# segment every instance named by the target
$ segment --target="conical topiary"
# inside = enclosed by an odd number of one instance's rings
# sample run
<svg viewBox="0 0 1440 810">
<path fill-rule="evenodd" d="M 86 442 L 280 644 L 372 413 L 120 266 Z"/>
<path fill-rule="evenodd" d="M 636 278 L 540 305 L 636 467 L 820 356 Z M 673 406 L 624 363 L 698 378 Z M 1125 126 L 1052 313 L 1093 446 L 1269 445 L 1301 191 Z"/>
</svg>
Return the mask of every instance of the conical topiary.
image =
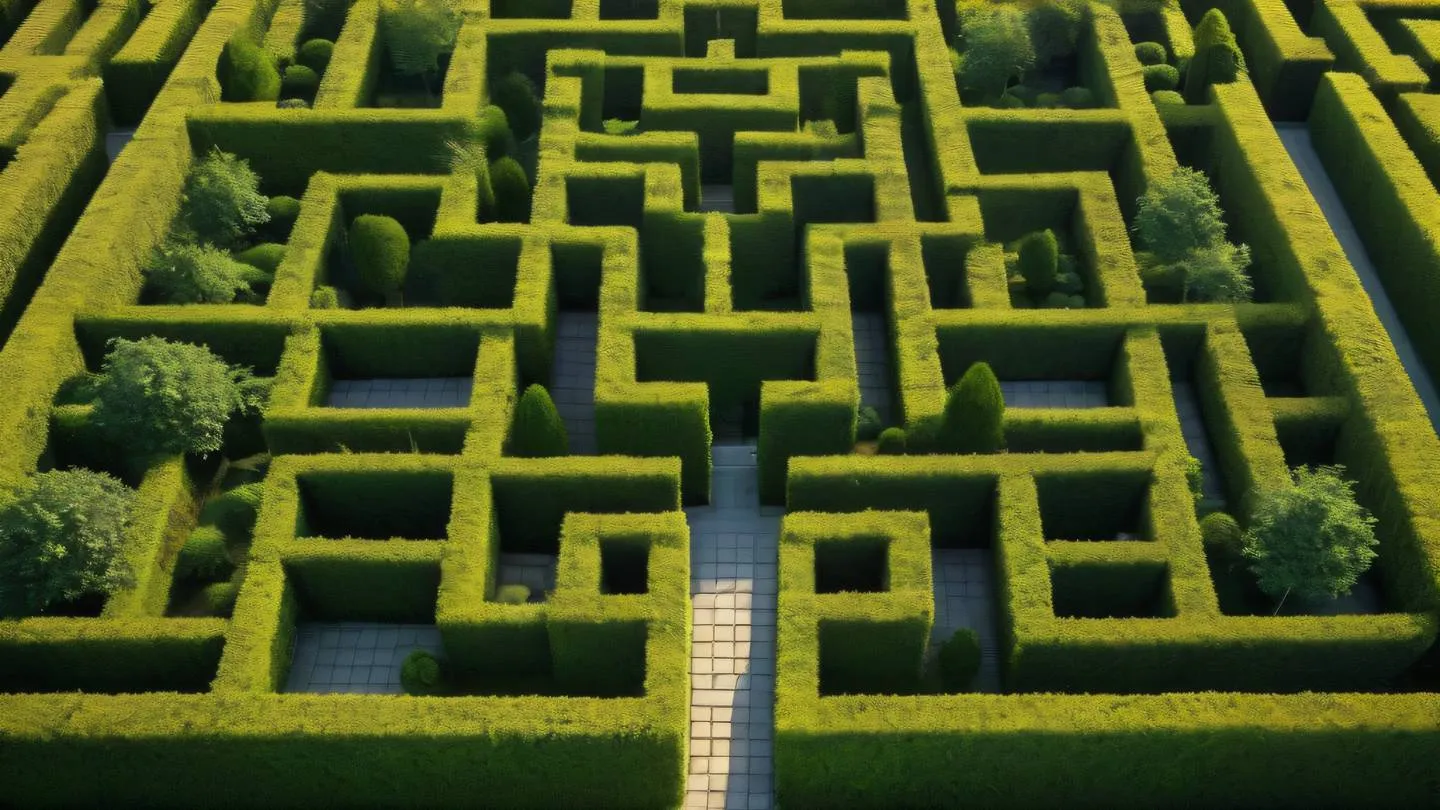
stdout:
<svg viewBox="0 0 1440 810">
<path fill-rule="evenodd" d="M 410 242 L 405 230 L 398 221 L 388 216 L 362 215 L 353 220 L 349 233 L 349 247 L 354 260 L 360 286 L 365 294 L 391 302 L 396 298 L 403 287 L 409 262 Z"/>
<path fill-rule="evenodd" d="M 947 452 L 964 453 L 994 453 L 1004 448 L 1003 420 L 1004 403 L 998 379 L 987 363 L 977 362 L 969 368 L 958 383 L 950 389 L 946 402 L 940 434 L 942 449 Z"/>
<path fill-rule="evenodd" d="M 1225 15 L 1218 9 L 1211 9 L 1203 16 L 1194 33 L 1195 52 L 1186 71 L 1184 95 L 1187 102 L 1193 104 L 1206 104 L 1208 88 L 1211 84 L 1235 82 L 1243 63 L 1243 56 Z"/>
<path fill-rule="evenodd" d="M 523 457 L 541 457 L 562 456 L 568 454 L 568 441 L 565 427 L 547 390 L 542 385 L 532 384 L 524 392 L 517 406 L 509 437 L 507 451 L 509 455 Z"/>
<path fill-rule="evenodd" d="M 1058 243 L 1052 230 L 1047 229 L 1028 234 L 1021 240 L 1018 253 L 1018 269 L 1025 281 L 1027 290 L 1036 300 L 1042 300 L 1055 290 L 1058 264 Z"/>
</svg>

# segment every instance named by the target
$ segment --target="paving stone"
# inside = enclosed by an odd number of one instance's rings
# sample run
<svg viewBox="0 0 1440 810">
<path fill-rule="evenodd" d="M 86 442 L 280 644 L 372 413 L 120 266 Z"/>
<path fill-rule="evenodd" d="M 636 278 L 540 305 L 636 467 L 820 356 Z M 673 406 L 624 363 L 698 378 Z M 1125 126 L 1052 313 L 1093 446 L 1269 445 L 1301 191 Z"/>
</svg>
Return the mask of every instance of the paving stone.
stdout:
<svg viewBox="0 0 1440 810">
<path fill-rule="evenodd" d="M 414 649 L 425 649 L 443 657 L 438 628 L 432 625 L 405 625 L 347 622 L 343 623 L 300 623 L 296 629 L 291 671 L 287 677 L 284 690 L 288 692 L 384 694 L 401 692 L 399 674 L 401 663 Z"/>
</svg>

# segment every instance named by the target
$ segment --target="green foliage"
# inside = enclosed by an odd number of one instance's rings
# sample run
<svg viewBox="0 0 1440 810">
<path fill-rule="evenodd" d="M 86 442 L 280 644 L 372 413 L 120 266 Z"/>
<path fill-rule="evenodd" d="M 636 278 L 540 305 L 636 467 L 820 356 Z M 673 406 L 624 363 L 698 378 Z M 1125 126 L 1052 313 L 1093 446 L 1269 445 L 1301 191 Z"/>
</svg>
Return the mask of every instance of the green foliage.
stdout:
<svg viewBox="0 0 1440 810">
<path fill-rule="evenodd" d="M 939 651 L 938 660 L 942 682 L 947 692 L 963 692 L 969 690 L 981 666 L 981 649 L 978 637 L 974 631 L 968 628 L 962 628 L 957 630 L 944 642 Z"/>
<path fill-rule="evenodd" d="M 1301 467 L 1293 471 L 1294 486 L 1260 493 L 1244 538 L 1243 556 L 1249 560 L 1261 590 L 1282 601 L 1289 593 L 1305 599 L 1334 598 L 1348 593 L 1376 558 L 1375 518 L 1355 501 L 1353 483 L 1345 479 L 1343 466 Z"/>
<path fill-rule="evenodd" d="M 403 662 L 401 669 L 401 684 L 407 694 L 419 696 L 434 695 L 443 690 L 443 677 L 440 663 L 431 653 L 421 650 L 413 650 Z"/>
<path fill-rule="evenodd" d="M 323 285 L 316 288 L 312 293 L 310 299 L 310 307 L 316 309 L 340 309 L 340 303 L 338 293 L 335 287 L 327 285 Z"/>
<path fill-rule="evenodd" d="M 316 38 L 305 41 L 298 50 L 297 61 L 317 74 L 323 74 L 332 58 L 334 43 L 329 40 L 321 38 Z"/>
<path fill-rule="evenodd" d="M 526 75 L 516 70 L 493 82 L 490 92 L 491 102 L 505 113 L 509 128 L 516 140 L 524 141 L 540 130 L 542 118 L 542 106 L 535 83 Z"/>
<path fill-rule="evenodd" d="M 284 194 L 269 198 L 266 205 L 266 212 L 268 216 L 267 231 L 275 237 L 277 241 L 283 241 L 287 239 L 300 213 L 300 200 Z"/>
<path fill-rule="evenodd" d="M 1224 303 L 1239 303 L 1249 301 L 1253 293 L 1253 282 L 1245 270 L 1250 264 L 1250 252 L 1248 246 L 1223 242 L 1191 253 L 1184 262 L 1185 271 L 1182 295 L 1182 300 Z"/>
<path fill-rule="evenodd" d="M 1037 299 L 1041 299 L 1055 291 L 1057 281 L 1058 251 L 1058 243 L 1052 229 L 1028 233 L 1020 242 L 1018 253 L 1018 269 L 1026 283 L 1027 291 Z"/>
<path fill-rule="evenodd" d="M 528 178 L 519 163 L 512 158 L 506 157 L 490 164 L 490 177 L 495 199 L 495 207 L 497 219 L 502 222 L 528 222 L 531 208 L 531 190 Z"/>
<path fill-rule="evenodd" d="M 1089 88 L 1074 86 L 1065 89 L 1061 94 L 1061 103 L 1066 107 L 1073 109 L 1087 109 L 1097 107 L 1094 94 Z"/>
<path fill-rule="evenodd" d="M 899 427 L 890 427 L 880 433 L 878 440 L 877 452 L 882 455 L 902 455 L 906 453 L 907 437 L 906 431 Z"/>
<path fill-rule="evenodd" d="M 1050 92 L 1043 92 L 1036 95 L 1034 105 L 1038 108 L 1055 108 L 1061 106 L 1062 99 L 1061 94 Z"/>
<path fill-rule="evenodd" d="M 235 259 L 261 271 L 268 277 L 272 277 L 285 256 L 286 247 L 282 244 L 267 242 L 255 246 L 235 254 Z"/>
<path fill-rule="evenodd" d="M 287 98 L 279 101 L 276 105 L 277 109 L 311 109 L 311 104 L 308 100 L 299 98 Z"/>
<path fill-rule="evenodd" d="M 320 77 L 316 71 L 304 65 L 291 65 L 286 67 L 282 76 L 282 96 L 286 98 L 300 98 L 309 99 L 314 97 L 320 81 Z"/>
<path fill-rule="evenodd" d="M 392 217 L 377 215 L 361 215 L 352 221 L 349 231 L 349 249 L 355 263 L 361 290 L 364 294 L 389 301 L 394 300 L 404 285 L 410 258 L 410 240 L 402 225 Z"/>
<path fill-rule="evenodd" d="M 1145 87 L 1148 92 L 1165 91 L 1173 91 L 1178 87 L 1180 77 L 1178 69 L 1173 66 L 1164 64 L 1146 66 L 1142 71 Z"/>
<path fill-rule="evenodd" d="M 175 575 L 178 579 L 192 579 L 200 581 L 212 581 L 229 575 L 233 567 L 227 552 L 227 537 L 217 526 L 201 525 L 191 532 L 176 558 Z"/>
<path fill-rule="evenodd" d="M 542 385 L 532 384 L 526 388 L 517 406 L 506 447 L 508 455 L 524 457 L 540 457 L 563 456 L 568 454 L 568 440 L 565 427 L 547 390 Z"/>
<path fill-rule="evenodd" d="M 630 135 L 639 132 L 639 120 L 605 119 L 602 123 L 602 129 L 606 135 Z M 823 135 L 818 128 L 821 124 L 828 123 L 824 121 L 807 121 L 806 125 L 808 129 L 823 137 L 833 137 L 837 134 L 833 122 L 828 122 L 830 131 L 828 135 Z"/>
<path fill-rule="evenodd" d="M 224 426 L 233 414 L 254 411 L 263 399 L 263 390 L 248 371 L 231 367 L 203 346 L 168 341 L 154 336 L 137 340 L 111 339 L 100 378 L 92 421 L 114 441 L 139 453 L 211 453 L 221 448 Z"/>
<path fill-rule="evenodd" d="M 186 182 L 181 211 L 181 225 L 183 230 L 198 240 L 229 248 L 251 235 L 256 227 L 269 222 L 268 199 L 259 190 L 259 177 L 250 167 L 248 161 L 214 148 L 193 166 Z"/>
<path fill-rule="evenodd" d="M 1164 65 L 1168 60 L 1167 50 L 1163 44 L 1158 42 L 1148 41 L 1135 44 L 1134 50 L 1137 60 L 1144 66 Z"/>
<path fill-rule="evenodd" d="M 1027 14 L 1030 37 L 1038 64 L 1044 66 L 1057 59 L 1072 56 L 1075 52 L 1080 29 L 1086 14 L 1086 4 L 1081 0 L 1043 0 L 1030 8 Z"/>
<path fill-rule="evenodd" d="M 220 75 L 223 100 L 239 102 L 278 100 L 281 88 L 281 78 L 273 58 L 258 45 L 243 37 L 234 37 L 225 44 L 220 63 Z"/>
<path fill-rule="evenodd" d="M 402 76 L 424 76 L 439 71 L 439 58 L 453 49 L 461 21 L 460 13 L 450 0 L 381 0 L 380 28 L 395 73 Z"/>
<path fill-rule="evenodd" d="M 44 472 L 30 476 L 13 491 L 13 499 L 0 510 L 0 611 L 9 613 L 18 608 L 27 612 L 42 612 L 50 606 L 94 594 L 108 595 L 135 584 L 134 574 L 124 555 L 124 543 L 135 502 L 135 493 L 118 480 L 106 474 L 84 470 Z"/>
<path fill-rule="evenodd" d="M 1014 5 L 968 6 L 961 10 L 960 24 L 963 47 L 959 55 L 957 72 L 962 88 L 992 97 L 1001 96 L 1011 80 L 1019 77 L 1036 64 L 1036 52 L 1031 42 L 1026 15 Z"/>
<path fill-rule="evenodd" d="M 1192 496 L 1194 503 L 1198 505 L 1203 499 L 1203 493 L 1204 471 L 1202 462 L 1194 456 L 1188 456 L 1186 460 L 1185 471 L 1187 486 Z"/>
<path fill-rule="evenodd" d="M 1172 272 L 1182 278 L 1182 300 L 1233 302 L 1249 300 L 1253 285 L 1245 272 L 1250 256 L 1248 247 L 1225 242 L 1225 227 L 1219 201 L 1203 172 L 1181 166 L 1167 178 L 1153 182 L 1137 202 L 1134 230 L 1140 245 L 1154 255 L 1157 274 L 1164 275 L 1164 266 L 1173 266 Z"/>
<path fill-rule="evenodd" d="M 884 427 L 878 412 L 873 406 L 862 406 L 858 409 L 857 416 L 856 437 L 858 441 L 868 441 L 875 440 L 879 435 Z"/>
<path fill-rule="evenodd" d="M 450 154 L 450 167 L 452 172 L 473 174 L 477 185 L 477 211 L 480 222 L 491 221 L 495 215 L 495 199 L 487 154 L 489 150 L 483 141 L 476 139 L 468 139 L 447 142 L 446 147 Z"/>
<path fill-rule="evenodd" d="M 1213 512 L 1200 519 L 1199 524 L 1203 542 L 1208 547 L 1215 549 L 1238 559 L 1242 555 L 1244 533 L 1235 518 L 1226 512 Z"/>
<path fill-rule="evenodd" d="M 239 583 L 227 581 L 210 583 L 202 589 L 201 596 L 210 615 L 223 618 L 231 616 L 239 591 Z"/>
<path fill-rule="evenodd" d="M 200 523 L 216 526 L 225 536 L 234 539 L 249 537 L 257 516 L 263 493 L 263 484 L 256 482 L 235 487 L 208 500 L 201 511 Z"/>
<path fill-rule="evenodd" d="M 987 363 L 978 362 L 971 365 L 962 377 L 948 392 L 940 434 L 941 447 L 944 451 L 962 453 L 994 453 L 1004 448 L 1004 402 L 998 379 Z"/>
<path fill-rule="evenodd" d="M 517 147 L 515 137 L 511 129 L 505 109 L 490 103 L 480 110 L 476 130 L 479 139 L 484 145 L 488 159 L 494 161 L 507 156 L 515 156 Z"/>
<path fill-rule="evenodd" d="M 1185 105 L 1184 97 L 1178 92 L 1173 90 L 1161 90 L 1151 94 L 1152 101 L 1156 106 L 1171 105 Z"/>
<path fill-rule="evenodd" d="M 1217 8 L 1213 8 L 1205 13 L 1194 32 L 1195 52 L 1186 71 L 1184 94 L 1187 102 L 1194 104 L 1206 104 L 1209 85 L 1235 82 L 1243 66 L 1243 57 L 1235 37 L 1223 12 Z"/>
<path fill-rule="evenodd" d="M 169 240 L 154 252 L 145 267 L 147 281 L 163 303 L 173 304 L 208 303 L 229 303 L 251 291 L 251 284 L 262 279 L 262 275 L 250 264 L 231 256 L 229 252 L 212 246 Z"/>
<path fill-rule="evenodd" d="M 515 583 L 498 586 L 496 593 L 496 602 L 503 604 L 519 605 L 529 603 L 531 596 L 531 590 L 527 585 Z"/>
</svg>

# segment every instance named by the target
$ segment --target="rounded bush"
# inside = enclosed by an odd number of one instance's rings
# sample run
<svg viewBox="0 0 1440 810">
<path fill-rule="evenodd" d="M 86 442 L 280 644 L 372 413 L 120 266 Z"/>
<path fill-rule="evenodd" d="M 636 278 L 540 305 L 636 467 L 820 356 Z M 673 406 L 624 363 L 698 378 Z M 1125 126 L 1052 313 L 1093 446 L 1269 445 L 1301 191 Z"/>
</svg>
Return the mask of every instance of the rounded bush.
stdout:
<svg viewBox="0 0 1440 810">
<path fill-rule="evenodd" d="M 537 87 L 529 77 L 517 71 L 513 71 L 494 83 L 490 89 L 491 101 L 505 112 L 510 129 L 517 140 L 524 141 L 540 129 L 542 118 L 542 109 Z"/>
<path fill-rule="evenodd" d="M 528 603 L 531 597 L 531 590 L 527 585 L 515 583 L 498 586 L 496 594 L 496 602 L 504 604 L 517 605 Z"/>
<path fill-rule="evenodd" d="M 957 692 L 968 691 L 980 669 L 981 659 L 981 649 L 977 634 L 969 628 L 961 628 L 953 633 L 942 645 L 938 655 L 938 660 L 942 682 L 947 692 Z"/>
<path fill-rule="evenodd" d="M 413 695 L 433 695 L 442 690 L 442 673 L 440 663 L 431 653 L 421 650 L 415 650 L 410 653 L 402 663 L 401 672 L 401 684 L 406 693 Z"/>
<path fill-rule="evenodd" d="M 1007 93 L 999 98 L 996 106 L 1003 109 L 1019 109 L 1024 108 L 1028 105 L 1022 99 Z"/>
<path fill-rule="evenodd" d="M 1073 309 L 1082 309 L 1087 307 L 1088 303 L 1083 295 L 1072 294 L 1068 296 L 1067 307 Z"/>
<path fill-rule="evenodd" d="M 333 286 L 323 285 L 313 291 L 310 298 L 310 306 L 314 309 L 336 309 L 341 308 L 337 291 Z"/>
<path fill-rule="evenodd" d="M 544 457 L 568 455 L 568 440 L 565 427 L 547 390 L 542 385 L 530 384 L 523 393 L 517 406 L 507 445 L 508 455 L 522 457 Z"/>
<path fill-rule="evenodd" d="M 1169 105 L 1183 105 L 1186 103 L 1184 97 L 1180 92 L 1173 90 L 1161 90 L 1151 94 L 1152 101 L 1156 106 Z"/>
<path fill-rule="evenodd" d="M 282 95 L 286 98 L 298 98 L 309 99 L 314 97 L 319 83 L 319 75 L 312 69 L 303 65 L 293 65 L 285 68 L 282 80 Z"/>
<path fill-rule="evenodd" d="M 255 246 L 235 254 L 235 258 L 241 262 L 264 272 L 272 277 L 284 257 L 286 248 L 282 244 L 266 242 Z"/>
<path fill-rule="evenodd" d="M 227 581 L 214 583 L 205 586 L 201 593 L 207 612 L 216 617 L 227 618 L 232 614 L 239 590 L 239 584 Z"/>
<path fill-rule="evenodd" d="M 877 452 L 882 455 L 902 455 L 906 453 L 907 445 L 907 435 L 905 429 L 898 427 L 889 427 L 879 434 Z"/>
<path fill-rule="evenodd" d="M 942 417 L 933 415 L 914 420 L 906 429 L 906 454 L 928 454 L 940 451 L 940 436 L 942 425 Z"/>
<path fill-rule="evenodd" d="M 309 39 L 302 44 L 297 53 L 297 61 L 302 65 L 319 74 L 325 71 L 333 55 L 334 43 L 329 40 L 321 38 Z"/>
<path fill-rule="evenodd" d="M 1167 51 L 1164 45 L 1158 42 L 1149 41 L 1138 43 L 1134 46 L 1135 55 L 1141 64 L 1147 66 L 1163 64 L 1167 62 Z"/>
<path fill-rule="evenodd" d="M 487 157 L 492 162 L 515 154 L 516 150 L 515 136 L 512 132 L 506 112 L 498 106 L 492 104 L 481 108 L 476 126 L 478 138 L 484 143 Z"/>
<path fill-rule="evenodd" d="M 972 364 L 959 381 L 950 389 L 945 406 L 940 437 L 943 451 L 962 453 L 992 453 L 1004 448 L 1003 418 L 1005 406 L 998 379 L 987 363 L 977 362 Z"/>
<path fill-rule="evenodd" d="M 1094 95 L 1088 87 L 1068 87 L 1061 95 L 1061 103 L 1066 107 L 1073 109 L 1088 109 L 1096 106 Z"/>
<path fill-rule="evenodd" d="M 1036 96 L 1034 105 L 1038 108 L 1055 108 L 1061 106 L 1061 95 L 1053 92 L 1040 93 Z"/>
<path fill-rule="evenodd" d="M 1169 65 L 1162 64 L 1143 67 L 1144 82 L 1146 90 L 1150 92 L 1175 90 L 1179 85 L 1180 78 L 1178 69 Z"/>
<path fill-rule="evenodd" d="M 1037 92 L 1035 89 L 1023 84 L 1017 84 L 1006 89 L 1006 95 L 1012 96 L 1022 101 L 1027 105 L 1033 104 L 1037 97 Z"/>
<path fill-rule="evenodd" d="M 1053 291 L 1046 296 L 1041 302 L 1041 306 L 1045 308 L 1060 309 L 1070 308 L 1072 295 L 1059 291 Z"/>
<path fill-rule="evenodd" d="M 256 482 L 235 487 L 222 493 L 206 502 L 200 513 L 200 523 L 213 525 L 230 538 L 248 537 L 251 533 L 257 516 L 263 493 L 263 483 Z"/>
<path fill-rule="evenodd" d="M 1239 556 L 1243 548 L 1243 532 L 1238 523 L 1231 515 L 1223 512 L 1212 512 L 1201 519 L 1199 523 L 1203 541 L 1206 546 Z"/>
<path fill-rule="evenodd" d="M 495 201 L 497 219 L 501 222 L 528 223 L 531 207 L 531 190 L 527 176 L 519 163 L 512 158 L 507 157 L 490 163 L 490 178 Z"/>
<path fill-rule="evenodd" d="M 175 576 L 180 579 L 190 579 L 200 581 L 212 581 L 229 575 L 233 567 L 227 552 L 227 539 L 223 531 L 217 526 L 201 525 L 191 532 L 177 556 L 175 567 Z"/>
<path fill-rule="evenodd" d="M 273 57 L 256 44 L 243 37 L 236 37 L 226 43 L 220 62 L 220 78 L 222 89 L 222 100 L 240 102 L 275 100 L 280 97 L 281 77 Z"/>
<path fill-rule="evenodd" d="M 1043 298 L 1056 289 L 1059 252 L 1057 239 L 1051 229 L 1029 233 L 1020 241 L 1017 266 L 1020 274 L 1026 282 L 1027 291 L 1036 298 Z"/>
<path fill-rule="evenodd" d="M 389 301 L 398 296 L 405 282 L 410 253 L 410 240 L 402 225 L 392 217 L 375 215 L 361 215 L 352 222 L 349 232 L 349 246 L 356 268 L 361 291 L 367 295 Z"/>
<path fill-rule="evenodd" d="M 857 441 L 868 441 L 876 439 L 882 430 L 883 426 L 879 413 L 873 406 L 862 406 L 858 409 L 856 435 Z"/>
<path fill-rule="evenodd" d="M 267 225 L 268 231 L 278 237 L 277 241 L 283 241 L 288 238 L 300 213 L 300 201 L 296 198 L 284 194 L 269 198 L 265 207 L 270 219 Z"/>
<path fill-rule="evenodd" d="M 1062 270 L 1056 274 L 1055 289 L 1068 295 L 1074 295 L 1082 293 L 1084 289 L 1084 285 L 1083 280 L 1079 274 L 1073 270 Z"/>
<path fill-rule="evenodd" d="M 279 109 L 310 109 L 311 105 L 308 100 L 300 98 L 287 98 L 277 102 L 276 107 Z"/>
</svg>

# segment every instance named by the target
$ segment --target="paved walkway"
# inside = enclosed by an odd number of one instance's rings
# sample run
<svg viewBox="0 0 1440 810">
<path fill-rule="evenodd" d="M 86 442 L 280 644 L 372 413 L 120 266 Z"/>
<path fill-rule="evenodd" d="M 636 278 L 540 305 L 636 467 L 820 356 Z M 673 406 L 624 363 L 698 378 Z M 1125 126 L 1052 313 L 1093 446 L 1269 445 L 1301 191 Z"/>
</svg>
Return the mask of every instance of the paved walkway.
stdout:
<svg viewBox="0 0 1440 810">
<path fill-rule="evenodd" d="M 594 392 L 598 319 L 595 313 L 561 312 L 558 317 L 550 392 L 567 431 L 571 455 L 594 455 L 597 451 L 595 424 Z"/>
<path fill-rule="evenodd" d="M 772 749 L 773 745 L 778 544 L 781 507 L 758 507 L 757 471 L 753 445 L 717 445 L 713 448 L 714 468 L 710 506 L 685 509 L 691 532 L 693 623 L 691 737 L 691 753 L 685 807 L 768 810 L 772 804 Z"/>
<path fill-rule="evenodd" d="M 423 649 L 439 657 L 443 656 L 440 633 L 434 625 L 351 622 L 328 623 L 311 622 L 297 624 L 291 668 L 284 692 L 379 694 L 403 694 L 399 673 L 404 659 L 414 650 Z"/>
<path fill-rule="evenodd" d="M 983 692 L 999 692 L 1001 687 L 997 633 L 994 618 L 994 592 L 992 586 L 994 574 L 993 552 L 987 549 L 933 549 L 932 554 L 935 612 L 929 656 L 938 655 L 939 648 L 957 629 L 966 628 L 974 630 L 981 645 L 981 665 L 974 687 Z"/>
<path fill-rule="evenodd" d="M 889 337 L 884 314 L 879 313 L 856 312 L 851 315 L 862 404 L 875 408 L 880 417 L 881 425 L 895 425 L 888 345 Z"/>
<path fill-rule="evenodd" d="M 471 378 L 455 377 L 451 378 L 414 378 L 335 380 L 328 394 L 326 404 L 331 407 L 344 408 L 462 408 L 468 406 L 472 385 Z"/>
<path fill-rule="evenodd" d="M 1314 150 L 1308 126 L 1302 123 L 1275 124 L 1281 140 L 1320 207 L 1371 300 L 1373 307 L 1430 417 L 1433 426 L 1440 431 L 1440 395 L 1411 342 L 1348 214 L 1318 155 Z"/>
<path fill-rule="evenodd" d="M 731 214 L 735 213 L 734 190 L 733 186 L 728 184 L 702 184 L 699 206 L 699 212 L 717 212 Z"/>
<path fill-rule="evenodd" d="M 1110 406 L 1107 383 L 1100 381 L 1066 380 L 1032 380 L 1028 381 L 1001 381 L 1000 385 L 1003 398 L 1007 407 L 1020 408 L 1093 408 Z"/>
<path fill-rule="evenodd" d="M 1192 382 L 1172 380 L 1172 394 L 1183 437 L 1190 454 L 1201 462 L 1203 472 L 1202 483 L 1202 494 L 1206 499 L 1225 500 L 1225 492 L 1220 468 L 1202 416 L 1200 403 Z"/>
</svg>

